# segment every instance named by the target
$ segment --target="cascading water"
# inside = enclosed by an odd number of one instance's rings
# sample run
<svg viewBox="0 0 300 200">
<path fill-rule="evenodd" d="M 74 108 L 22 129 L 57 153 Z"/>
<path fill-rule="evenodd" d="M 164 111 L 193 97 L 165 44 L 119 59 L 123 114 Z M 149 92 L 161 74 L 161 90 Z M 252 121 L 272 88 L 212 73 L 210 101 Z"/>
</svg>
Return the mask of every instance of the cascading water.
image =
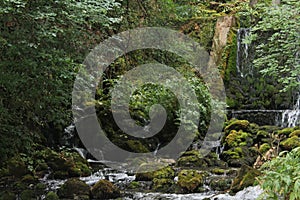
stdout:
<svg viewBox="0 0 300 200">
<path fill-rule="evenodd" d="M 253 75 L 253 71 L 252 66 L 248 61 L 249 61 L 249 54 L 250 46 L 248 43 L 244 43 L 244 39 L 250 35 L 250 28 L 240 28 L 237 33 L 237 52 L 236 65 L 237 71 L 240 75 L 241 77 L 245 77 L 248 75 Z"/>
<path fill-rule="evenodd" d="M 293 127 L 299 125 L 300 125 L 300 91 L 297 95 L 297 99 L 295 104 L 292 110 L 287 110 L 282 113 L 281 125 L 285 127 Z"/>
</svg>

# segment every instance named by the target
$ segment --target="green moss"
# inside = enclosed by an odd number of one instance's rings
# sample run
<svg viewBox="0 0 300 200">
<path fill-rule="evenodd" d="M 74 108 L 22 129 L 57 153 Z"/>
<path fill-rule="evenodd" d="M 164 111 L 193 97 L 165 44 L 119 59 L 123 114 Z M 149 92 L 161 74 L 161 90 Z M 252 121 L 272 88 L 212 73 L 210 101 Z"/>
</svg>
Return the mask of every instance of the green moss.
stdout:
<svg viewBox="0 0 300 200">
<path fill-rule="evenodd" d="M 59 200 L 59 199 L 58 195 L 54 192 L 50 191 L 51 192 L 48 192 L 45 198 L 45 200 Z"/>
<path fill-rule="evenodd" d="M 291 133 L 290 133 L 289 137 L 298 136 L 299 138 L 300 134 L 300 130 L 295 130 Z"/>
<path fill-rule="evenodd" d="M 107 180 L 100 180 L 92 187 L 91 192 L 93 198 L 96 199 L 112 199 L 120 197 L 120 190 L 110 182 Z"/>
<path fill-rule="evenodd" d="M 141 184 L 140 183 L 136 181 L 132 181 L 129 185 L 128 188 L 131 189 L 136 189 L 141 187 Z"/>
<path fill-rule="evenodd" d="M 168 166 L 168 167 L 163 168 L 154 172 L 154 177 L 159 179 L 164 178 L 174 178 L 175 176 L 175 171 L 171 168 L 173 167 Z"/>
<path fill-rule="evenodd" d="M 232 185 L 231 186 L 231 193 L 235 193 L 245 188 L 253 185 L 255 181 L 255 177 L 261 175 L 261 172 L 251 167 L 244 165 L 243 165 L 239 171 L 237 176 L 233 181 Z"/>
<path fill-rule="evenodd" d="M 19 178 L 25 175 L 29 172 L 25 164 L 21 159 L 20 157 L 14 157 L 12 158 L 8 161 L 8 162 L 7 166 L 9 174 Z"/>
<path fill-rule="evenodd" d="M 148 150 L 140 141 L 136 140 L 128 140 L 127 142 L 126 140 L 126 145 L 129 151 L 137 153 L 145 153 L 149 152 L 149 148 Z"/>
<path fill-rule="evenodd" d="M 72 179 L 67 180 L 61 187 L 58 191 L 58 196 L 62 198 L 72 198 L 75 196 L 73 195 L 82 196 L 89 195 L 89 186 L 84 182 L 80 180 L 75 178 L 70 178 Z"/>
<path fill-rule="evenodd" d="M 219 175 L 221 175 L 225 173 L 225 170 L 220 168 L 215 168 L 211 170 L 211 173 Z"/>
<path fill-rule="evenodd" d="M 203 186 L 204 180 L 204 175 L 200 172 L 196 170 L 183 170 L 179 172 L 178 176 L 178 180 L 177 184 L 187 192 L 197 192 Z"/>
<path fill-rule="evenodd" d="M 246 120 L 236 120 L 234 121 L 227 126 L 226 126 L 224 130 L 225 130 L 225 133 L 229 133 L 232 130 L 237 130 L 237 131 L 241 130 L 246 131 L 248 130 L 248 125 L 249 127 L 250 122 Z"/>
<path fill-rule="evenodd" d="M 283 129 L 278 131 L 277 134 L 279 135 L 283 135 L 287 136 L 294 131 L 294 128 L 285 128 Z"/>
<path fill-rule="evenodd" d="M 247 139 L 249 139 L 251 135 L 247 133 L 242 131 L 243 130 L 238 131 L 234 130 L 231 130 L 229 134 L 227 135 L 225 139 L 225 143 L 228 147 L 233 148 L 231 147 L 246 146 L 247 144 Z"/>
<path fill-rule="evenodd" d="M 285 140 L 280 143 L 281 147 L 285 150 L 292 150 L 292 149 L 300 146 L 300 138 L 296 136 L 294 136 Z"/>
<path fill-rule="evenodd" d="M 16 195 L 13 193 L 9 191 L 3 191 L 1 192 L 0 193 L 0 199 L 3 200 L 15 200 L 16 199 Z"/>
<path fill-rule="evenodd" d="M 31 200 L 35 199 L 34 196 L 35 198 L 34 191 L 30 190 L 25 190 L 21 193 L 20 198 L 23 200 Z"/>
<path fill-rule="evenodd" d="M 170 191 L 170 189 L 174 183 L 174 181 L 172 179 L 168 178 L 164 178 L 158 179 L 160 178 L 154 178 L 153 181 L 152 189 L 157 192 L 165 192 L 165 193 L 169 191 Z"/>
<path fill-rule="evenodd" d="M 259 152 L 262 154 L 265 154 L 271 147 L 268 143 L 266 143 L 262 144 L 259 148 Z"/>
<path fill-rule="evenodd" d="M 209 184 L 210 188 L 215 191 L 224 191 L 229 189 L 231 184 L 231 182 L 232 180 L 228 178 L 222 178 L 220 179 L 215 179 L 211 180 L 211 182 Z"/>
<path fill-rule="evenodd" d="M 204 159 L 201 156 L 199 151 L 193 150 L 192 151 L 188 151 L 186 152 L 179 158 L 177 162 L 177 166 L 182 167 L 206 167 L 208 166 Z"/>
</svg>

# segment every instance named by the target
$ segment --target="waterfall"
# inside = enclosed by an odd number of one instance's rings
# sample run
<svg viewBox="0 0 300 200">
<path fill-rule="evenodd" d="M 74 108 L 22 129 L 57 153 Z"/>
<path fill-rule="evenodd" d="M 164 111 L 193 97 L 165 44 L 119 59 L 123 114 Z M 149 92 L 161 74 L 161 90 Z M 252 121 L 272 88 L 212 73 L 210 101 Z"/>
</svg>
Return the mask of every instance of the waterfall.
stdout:
<svg viewBox="0 0 300 200">
<path fill-rule="evenodd" d="M 244 39 L 250 35 L 250 28 L 240 28 L 237 33 L 237 50 L 236 65 L 237 71 L 240 75 L 241 77 L 245 77 L 250 74 L 251 75 L 253 75 L 253 71 L 251 63 L 249 61 L 249 55 L 250 45 L 246 43 L 243 42 Z"/>
<path fill-rule="evenodd" d="M 295 105 L 294 105 L 292 110 L 287 110 L 282 113 L 282 118 L 281 125 L 285 127 L 293 127 L 299 125 L 300 125 L 300 92 L 298 92 L 297 97 L 297 99 Z"/>
</svg>

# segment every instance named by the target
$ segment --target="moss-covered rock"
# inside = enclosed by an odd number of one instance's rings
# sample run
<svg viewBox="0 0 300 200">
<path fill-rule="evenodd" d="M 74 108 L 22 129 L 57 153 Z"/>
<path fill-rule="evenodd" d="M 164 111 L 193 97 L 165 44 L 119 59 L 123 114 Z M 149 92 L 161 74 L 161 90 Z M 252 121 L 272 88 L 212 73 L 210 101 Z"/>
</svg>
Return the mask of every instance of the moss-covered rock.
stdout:
<svg viewBox="0 0 300 200">
<path fill-rule="evenodd" d="M 139 153 L 145 153 L 149 152 L 149 149 L 139 141 L 137 140 L 127 140 L 125 144 L 126 145 L 126 149 L 127 149 L 132 152 Z"/>
<path fill-rule="evenodd" d="M 258 170 L 253 168 L 246 165 L 243 165 L 239 171 L 237 177 L 234 179 L 230 189 L 231 191 L 229 192 L 234 193 L 235 193 L 247 187 L 252 186 L 255 182 L 257 176 L 261 175 L 261 172 Z"/>
<path fill-rule="evenodd" d="M 178 177 L 178 183 L 177 181 L 178 186 L 182 188 L 184 192 L 196 192 L 200 191 L 202 186 L 203 186 L 204 180 L 204 176 L 202 172 L 195 170 L 183 170 L 179 172 Z"/>
<path fill-rule="evenodd" d="M 300 130 L 295 130 L 291 133 L 290 133 L 289 137 L 297 136 L 300 137 Z"/>
<path fill-rule="evenodd" d="M 289 128 L 285 128 L 281 130 L 278 130 L 277 133 L 279 135 L 289 136 L 289 134 L 291 134 L 294 130 L 294 128 L 293 128 L 287 127 Z"/>
<path fill-rule="evenodd" d="M 226 135 L 225 142 L 225 146 L 229 148 L 235 147 L 246 146 L 251 146 L 253 142 L 253 141 L 250 134 L 241 130 L 237 131 L 235 130 L 231 130 L 227 136 Z"/>
<path fill-rule="evenodd" d="M 219 168 L 215 168 L 211 170 L 211 173 L 218 175 L 223 175 L 226 171 L 223 169 Z"/>
<path fill-rule="evenodd" d="M 212 190 L 219 191 L 224 191 L 229 189 L 231 185 L 232 181 L 231 179 L 226 177 L 227 178 L 219 178 L 213 179 L 210 181 L 209 186 Z"/>
<path fill-rule="evenodd" d="M 300 138 L 296 136 L 293 136 L 293 137 L 285 139 L 285 140 L 280 143 L 280 146 L 285 150 L 292 150 L 293 148 L 300 147 Z"/>
<path fill-rule="evenodd" d="M 117 198 L 121 196 L 120 190 L 114 185 L 110 182 L 106 180 L 100 180 L 92 187 L 91 192 L 92 198 L 97 199 L 112 199 Z"/>
<path fill-rule="evenodd" d="M 169 166 L 166 167 L 161 169 L 154 172 L 154 177 L 160 179 L 164 178 L 168 178 L 173 179 L 175 176 L 175 172 L 173 168 Z"/>
<path fill-rule="evenodd" d="M 25 190 L 20 194 L 20 198 L 23 200 L 31 200 L 35 199 L 35 196 L 34 191 L 30 190 Z"/>
<path fill-rule="evenodd" d="M 9 191 L 3 191 L 1 192 L 0 193 L 0 199 L 3 200 L 15 200 L 16 199 L 16 195 L 13 193 Z"/>
<path fill-rule="evenodd" d="M 176 164 L 177 166 L 182 167 L 207 167 L 208 165 L 205 161 L 200 154 L 200 152 L 196 150 L 191 150 L 193 151 L 188 151 L 183 154 L 178 160 Z"/>
<path fill-rule="evenodd" d="M 172 188 L 172 187 L 175 183 L 172 179 L 168 178 L 154 178 L 153 181 L 152 190 L 153 190 L 157 192 L 162 192 L 166 193 L 171 192 Z"/>
<path fill-rule="evenodd" d="M 90 189 L 88 185 L 84 182 L 80 180 L 75 178 L 71 178 L 64 183 L 58 191 L 58 196 L 61 198 L 69 198 L 73 199 L 75 197 L 89 196 L 89 191 Z"/>
<path fill-rule="evenodd" d="M 247 148 L 249 147 L 244 146 L 243 147 L 239 147 L 228 149 L 230 150 L 225 151 L 220 155 L 221 159 L 227 162 L 230 167 L 240 167 L 243 165 L 248 165 L 252 166 L 253 165 L 258 154 L 257 150 L 253 147 Z"/>
<path fill-rule="evenodd" d="M 48 192 L 45 198 L 45 200 L 59 200 L 59 198 L 57 194 L 55 192 L 51 191 L 49 192 Z"/>
<path fill-rule="evenodd" d="M 149 181 L 153 180 L 154 176 L 154 173 L 157 166 L 156 167 L 155 163 L 144 163 L 140 165 L 137 171 L 135 180 L 138 181 Z"/>
<path fill-rule="evenodd" d="M 141 186 L 140 182 L 134 181 L 133 181 L 129 184 L 128 188 L 131 189 L 136 189 L 141 187 Z"/>
<path fill-rule="evenodd" d="M 8 162 L 7 167 L 9 174 L 14 176 L 15 177 L 19 178 L 27 174 L 29 174 L 29 172 L 26 165 L 25 164 L 21 159 L 20 157 L 15 157 L 11 158 Z"/>
<path fill-rule="evenodd" d="M 244 131 L 248 131 L 249 126 L 250 124 L 250 122 L 246 120 L 233 120 L 230 124 L 226 126 L 224 130 L 226 134 L 227 132 L 228 134 L 231 130 L 235 130 L 239 131 L 240 130 Z"/>
<path fill-rule="evenodd" d="M 259 152 L 262 154 L 265 154 L 271 147 L 268 143 L 266 143 L 262 144 L 259 148 Z"/>
</svg>

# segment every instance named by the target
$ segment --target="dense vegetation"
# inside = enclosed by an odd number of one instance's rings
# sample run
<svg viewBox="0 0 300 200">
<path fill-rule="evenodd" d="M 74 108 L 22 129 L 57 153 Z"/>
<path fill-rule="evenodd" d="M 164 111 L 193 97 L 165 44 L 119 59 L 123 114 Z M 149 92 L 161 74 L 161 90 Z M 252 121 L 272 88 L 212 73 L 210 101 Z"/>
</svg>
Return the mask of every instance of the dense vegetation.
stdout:
<svg viewBox="0 0 300 200">
<path fill-rule="evenodd" d="M 61 146 L 64 129 L 73 122 L 71 95 L 75 78 L 87 54 L 98 44 L 116 33 L 139 27 L 156 26 L 177 30 L 191 37 L 209 52 L 214 51 L 215 44 L 216 24 L 219 17 L 233 16 L 234 22 L 229 29 L 226 45 L 218 54 L 217 64 L 226 86 L 228 96 L 227 103 L 230 108 L 245 108 L 286 109 L 293 103 L 285 100 L 298 92 L 300 68 L 299 61 L 299 0 L 282 0 L 279 5 L 273 5 L 270 0 L 260 1 L 257 5 L 255 1 L 233 0 L 202 1 L 194 0 L 105 0 L 99 1 L 91 0 L 41 1 L 23 0 L 1 0 L 0 5 L 0 165 L 0 177 L 4 174 L 19 178 L 29 173 L 35 176 L 42 176 L 37 172 L 51 168 L 53 178 L 67 178 L 87 175 L 91 172 L 87 162 L 74 153 L 67 151 L 57 152 Z M 183 75 L 193 87 L 199 101 L 200 119 L 196 140 L 204 138 L 210 119 L 211 107 L 211 98 L 203 79 L 186 61 L 171 53 L 157 50 L 148 49 L 131 52 L 115 60 L 104 73 L 101 85 L 97 88 L 95 105 L 99 119 L 108 136 L 116 145 L 133 152 L 153 152 L 158 146 L 163 147 L 173 138 L 177 131 L 180 120 L 180 107 L 175 95 L 168 89 L 156 84 L 147 84 L 133 93 L 130 103 L 130 114 L 137 124 L 144 126 L 149 122 L 149 112 L 152 104 L 162 104 L 168 113 L 166 125 L 157 136 L 147 140 L 133 138 L 121 131 L 114 122 L 111 111 L 111 90 L 125 73 L 139 65 L 154 62 L 171 66 Z M 219 159 L 213 151 L 206 159 L 200 159 L 200 152 L 190 151 L 176 162 L 179 167 L 193 168 L 198 166 L 239 167 L 243 165 L 253 165 L 256 157 L 264 154 L 275 145 L 289 151 L 300 145 L 298 129 L 284 129 L 276 127 L 260 127 L 247 121 L 231 120 L 224 125 L 224 137 L 221 142 L 225 148 Z M 263 165 L 263 176 L 258 179 L 269 198 L 283 197 L 287 199 L 299 199 L 299 194 L 299 148 Z M 236 69 L 237 39 L 237 29 L 251 26 L 251 35 L 243 42 L 253 45 L 251 50 L 253 60 L 249 61 L 258 71 L 255 75 L 240 78 Z M 180 173 L 181 192 L 201 192 L 200 186 L 205 175 L 192 170 Z M 162 183 L 172 184 L 168 178 L 174 179 L 173 169 L 168 169 L 169 176 L 161 172 L 151 176 L 157 191 L 166 191 Z M 105 187 L 111 183 L 104 182 L 99 187 Z M 224 181 L 223 186 L 228 190 L 228 182 Z M 77 184 L 81 187 L 84 183 L 71 180 Z M 216 169 L 217 173 L 223 173 L 222 169 Z M 18 170 L 20 174 L 8 174 Z M 194 177 L 193 182 L 189 182 L 190 176 Z"/>
</svg>

